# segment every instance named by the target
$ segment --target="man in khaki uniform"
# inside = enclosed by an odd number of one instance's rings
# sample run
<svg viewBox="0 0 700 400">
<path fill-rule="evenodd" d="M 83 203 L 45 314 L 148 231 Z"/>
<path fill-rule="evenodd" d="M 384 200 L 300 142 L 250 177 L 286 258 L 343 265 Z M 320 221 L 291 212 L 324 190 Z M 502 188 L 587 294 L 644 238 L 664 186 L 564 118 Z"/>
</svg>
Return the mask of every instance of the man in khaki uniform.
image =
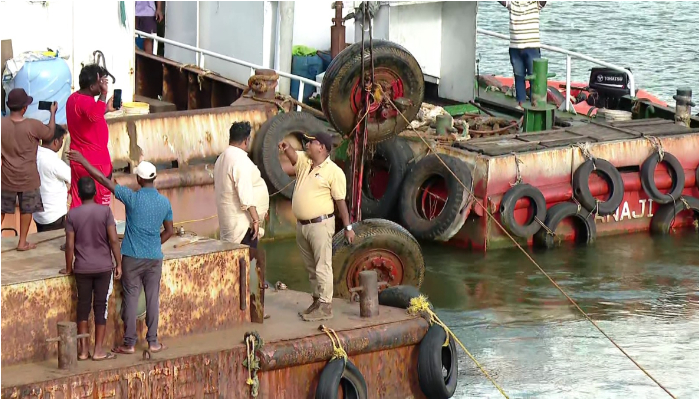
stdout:
<svg viewBox="0 0 700 400">
<path fill-rule="evenodd" d="M 338 208 L 344 227 L 345 236 L 349 243 L 353 242 L 355 236 L 350 223 L 347 206 L 345 202 L 346 190 L 346 179 L 343 170 L 332 161 L 329 156 L 332 144 L 332 136 L 323 132 L 304 134 L 307 141 L 306 151 L 296 151 L 287 143 L 283 141 L 278 145 L 295 167 L 296 181 L 292 204 L 292 210 L 298 221 L 296 235 L 297 243 L 309 275 L 312 291 L 313 303 L 299 315 L 306 321 L 318 321 L 333 318 L 331 303 L 333 295 L 332 239 L 335 232 L 334 203 Z"/>
</svg>

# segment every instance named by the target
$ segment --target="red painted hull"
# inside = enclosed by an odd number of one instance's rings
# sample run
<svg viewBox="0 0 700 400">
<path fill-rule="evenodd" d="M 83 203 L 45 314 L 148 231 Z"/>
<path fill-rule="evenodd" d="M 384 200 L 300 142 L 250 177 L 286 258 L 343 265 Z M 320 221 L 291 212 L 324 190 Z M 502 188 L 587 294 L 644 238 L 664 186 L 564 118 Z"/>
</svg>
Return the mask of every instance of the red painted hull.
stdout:
<svg viewBox="0 0 700 400">
<path fill-rule="evenodd" d="M 519 153 L 518 157 L 524 162 L 520 166 L 523 182 L 537 187 L 544 195 L 548 208 L 557 203 L 572 200 L 572 174 L 585 160 L 578 148 L 567 147 L 548 150 Z M 488 157 L 464 150 L 452 148 L 444 150 L 449 154 L 460 158 L 474 167 L 474 191 L 478 203 L 485 205 L 496 221 L 501 222 L 501 217 L 498 211 L 503 196 L 515 180 L 515 157 L 511 155 Z M 650 230 L 651 218 L 659 205 L 650 200 L 642 188 L 640 175 L 638 171 L 622 173 L 625 190 L 623 202 L 613 216 L 596 217 L 597 237 Z M 471 213 L 461 231 L 450 240 L 451 245 L 484 251 L 491 249 L 516 246 L 487 214 L 481 205 L 473 204 Z M 605 159 L 618 168 L 623 167 L 627 170 L 640 168 L 645 159 L 654 151 L 647 139 L 590 144 L 593 157 Z M 699 148 L 698 133 L 684 135 L 660 137 L 664 151 L 677 157 L 684 169 L 685 176 L 684 196 L 699 197 L 696 176 Z M 602 200 L 607 198 L 609 189 L 605 181 L 593 174 L 589 180 L 589 185 L 594 196 Z M 660 190 L 665 191 L 671 187 L 671 176 L 660 166 L 655 172 L 655 181 Z M 529 200 L 521 200 L 516 204 L 515 219 L 521 223 L 529 219 Z M 574 231 L 565 219 L 556 235 L 568 241 L 574 240 Z M 692 225 L 692 216 L 683 212 L 675 219 L 674 228 Z M 532 237 L 520 243 L 532 244 Z"/>
</svg>

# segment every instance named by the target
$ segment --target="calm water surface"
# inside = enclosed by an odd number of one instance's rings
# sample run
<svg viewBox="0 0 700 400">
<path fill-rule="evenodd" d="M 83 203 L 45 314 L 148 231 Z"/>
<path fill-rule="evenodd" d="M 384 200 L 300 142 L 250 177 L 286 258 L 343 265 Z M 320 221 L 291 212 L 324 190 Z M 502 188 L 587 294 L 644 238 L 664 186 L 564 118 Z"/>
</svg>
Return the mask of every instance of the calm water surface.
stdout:
<svg viewBox="0 0 700 400">
<path fill-rule="evenodd" d="M 427 269 L 423 291 L 435 305 L 438 314 L 512 398 L 662 398 L 666 395 L 602 336 L 529 262 L 519 251 L 509 250 L 491 252 L 485 255 L 425 243 L 423 247 Z M 645 234 L 607 238 L 589 247 L 568 247 L 534 255 L 542 266 L 610 336 L 679 398 L 697 398 L 700 386 L 698 376 L 699 325 L 698 314 L 698 233 L 692 231 L 670 238 L 653 238 Z M 308 282 L 294 240 L 264 244 L 268 255 L 268 277 L 271 282 L 284 281 L 291 289 L 308 291 Z M 468 357 L 460 351 L 460 384 L 454 398 L 473 397 L 501 398 L 500 394 L 481 374 Z"/>
</svg>

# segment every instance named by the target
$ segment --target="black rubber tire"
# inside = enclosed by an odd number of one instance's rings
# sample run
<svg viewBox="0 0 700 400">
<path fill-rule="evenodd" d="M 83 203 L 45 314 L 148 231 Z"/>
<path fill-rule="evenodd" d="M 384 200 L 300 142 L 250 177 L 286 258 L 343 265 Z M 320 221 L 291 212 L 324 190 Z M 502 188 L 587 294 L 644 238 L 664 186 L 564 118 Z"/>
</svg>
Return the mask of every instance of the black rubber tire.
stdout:
<svg viewBox="0 0 700 400">
<path fill-rule="evenodd" d="M 579 210 L 576 204 L 569 202 L 561 202 L 549 208 L 544 223 L 552 232 L 555 232 L 556 228 L 563 219 L 570 217 L 575 217 L 577 221 L 582 222 L 578 227 L 583 229 L 583 232 L 577 232 L 578 242 L 583 243 L 590 244 L 594 242 L 596 237 L 596 227 L 593 214 L 589 216 L 589 212 L 582 208 Z M 557 246 L 558 243 L 553 236 L 549 235 L 545 229 L 541 228 L 533 237 L 533 243 L 537 248 L 551 249 Z"/>
<path fill-rule="evenodd" d="M 669 153 L 664 153 L 663 161 L 670 167 L 672 182 L 671 191 L 667 194 L 662 193 L 657 187 L 654 180 L 654 175 L 655 169 L 660 161 L 660 155 L 656 152 L 646 159 L 642 165 L 640 176 L 643 189 L 649 198 L 660 204 L 665 204 L 672 203 L 680 197 L 684 188 L 685 182 L 685 174 L 682 166 L 676 157 Z"/>
<path fill-rule="evenodd" d="M 452 170 L 467 187 L 472 187 L 472 175 L 468 166 L 463 160 L 444 154 L 437 155 L 431 154 L 417 162 L 407 175 L 403 183 L 399 200 L 399 221 L 417 238 L 425 240 L 448 241 L 461 229 L 465 222 L 471 199 L 468 192 L 446 168 L 440 161 L 440 159 Z M 427 180 L 436 175 L 441 177 L 446 181 L 448 190 L 448 199 L 442 211 L 436 218 L 429 220 L 424 218 L 420 215 L 416 201 L 420 189 Z"/>
<path fill-rule="evenodd" d="M 399 194 L 404 177 L 411 167 L 414 156 L 410 146 L 405 139 L 397 137 L 378 144 L 376 147 L 375 157 L 381 157 L 388 163 L 389 173 L 389 180 L 383 196 L 376 200 L 369 192 L 369 180 L 367 164 L 365 164 L 361 205 L 362 213 L 362 218 L 380 218 L 393 219 L 396 213 Z M 352 163 L 348 162 L 345 167 L 346 179 L 348 186 L 348 193 L 351 193 L 352 185 Z"/>
<path fill-rule="evenodd" d="M 316 132 L 328 132 L 329 130 L 322 122 L 310 114 L 302 112 L 290 112 L 276 115 L 266 121 L 256 133 L 252 149 L 252 159 L 260 170 L 262 176 L 272 192 L 278 192 L 286 198 L 291 199 L 294 189 L 293 178 L 287 175 L 282 168 L 279 158 L 278 144 L 289 134 Z"/>
<path fill-rule="evenodd" d="M 355 43 L 346 48 L 334 58 L 326 71 L 322 82 L 321 93 L 321 103 L 324 114 L 329 122 L 341 135 L 346 136 L 350 135 L 356 126 L 358 116 L 353 112 L 351 104 L 351 96 L 353 87 L 360 77 L 362 65 L 362 43 Z M 424 97 L 424 82 L 423 73 L 420 66 L 414 57 L 403 47 L 395 43 L 383 40 L 373 40 L 373 53 L 375 70 L 379 68 L 388 68 L 401 79 L 404 86 L 404 97 L 411 101 L 411 105 L 404 111 L 404 115 L 408 121 L 412 121 L 418 113 Z M 381 123 L 368 125 L 368 143 L 377 143 L 397 135 L 407 127 L 408 123 L 399 115 L 395 118 L 389 119 Z M 369 46 L 365 46 L 365 59 L 369 60 Z M 369 61 L 366 68 L 369 69 Z"/>
<path fill-rule="evenodd" d="M 338 399 L 338 388 L 342 386 L 345 399 L 368 399 L 368 391 L 366 382 L 363 376 L 359 370 L 349 359 L 345 360 L 341 358 L 333 360 L 327 363 L 320 375 L 315 395 L 316 399 Z"/>
<path fill-rule="evenodd" d="M 410 300 L 414 298 L 419 297 L 421 293 L 418 288 L 408 285 L 398 285 L 400 286 L 389 287 L 383 290 L 379 293 L 378 300 L 380 305 L 404 309 L 408 308 L 410 304 Z M 432 303 L 430 307 L 432 310 Z"/>
<path fill-rule="evenodd" d="M 437 325 L 432 325 L 422 340 L 419 346 L 418 363 L 418 376 L 419 384 L 424 395 L 429 399 L 447 399 L 453 396 L 457 386 L 458 380 L 458 358 L 454 338 L 450 337 L 449 344 L 447 347 L 443 347 L 446 337 L 446 333 L 444 329 Z M 446 370 L 447 374 L 443 376 L 443 366 Z"/>
<path fill-rule="evenodd" d="M 685 204 L 680 199 L 673 203 L 660 205 L 652 217 L 650 225 L 650 230 L 652 234 L 661 235 L 669 234 L 671 225 L 673 221 L 678 214 L 686 209 Z M 698 220 L 698 215 L 700 211 L 698 198 L 682 196 L 688 204 L 691 210 L 693 210 L 695 215 L 695 219 Z"/>
<path fill-rule="evenodd" d="M 333 257 L 332 261 L 334 276 L 334 297 L 351 299 L 351 295 L 347 280 L 347 275 L 356 258 L 369 249 L 376 248 L 381 248 L 389 250 L 399 257 L 403 266 L 403 277 L 401 285 L 411 285 L 420 288 L 423 282 L 425 271 L 425 265 L 420 246 L 414 237 L 405 229 L 392 221 L 377 219 L 369 219 L 353 224 L 355 235 L 354 243 L 349 246 L 342 230 L 333 236 Z"/>
<path fill-rule="evenodd" d="M 504 195 L 499 210 L 502 222 L 505 228 L 513 235 L 523 238 L 528 238 L 538 232 L 541 226 L 535 219 L 536 216 L 541 222 L 545 220 L 547 212 L 546 201 L 542 193 L 536 187 L 526 184 L 521 184 L 511 187 Z M 515 221 L 514 216 L 514 210 L 516 202 L 522 198 L 530 198 L 535 208 L 532 219 L 526 224 L 522 225 Z"/>
<path fill-rule="evenodd" d="M 609 185 L 611 194 L 607 200 L 603 202 L 599 202 L 597 210 L 598 215 L 605 216 L 614 214 L 622 202 L 624 195 L 624 183 L 620 172 L 609 162 L 603 159 L 587 160 L 578 167 L 573 176 L 573 190 L 574 196 L 580 203 L 583 207 L 589 211 L 596 209 L 596 199 L 591 193 L 588 183 L 589 176 L 594 170 L 599 172 Z"/>
</svg>

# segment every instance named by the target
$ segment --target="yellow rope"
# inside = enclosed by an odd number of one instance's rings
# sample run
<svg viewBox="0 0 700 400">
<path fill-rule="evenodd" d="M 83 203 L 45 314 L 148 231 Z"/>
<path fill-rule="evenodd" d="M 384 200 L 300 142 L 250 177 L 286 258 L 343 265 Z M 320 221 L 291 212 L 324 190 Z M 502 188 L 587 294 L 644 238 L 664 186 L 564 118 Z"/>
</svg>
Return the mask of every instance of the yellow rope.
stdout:
<svg viewBox="0 0 700 400">
<path fill-rule="evenodd" d="M 509 397 L 493 378 L 488 373 L 476 359 L 466 348 L 456 336 L 439 318 L 431 309 L 426 297 L 422 295 L 411 299 L 407 311 L 411 315 L 429 315 L 429 322 L 431 325 L 436 324 L 444 329 L 446 334 L 446 340 L 442 347 L 448 346 L 449 344 L 450 337 L 454 338 L 455 340 L 481 371 L 485 376 L 499 391 L 507 400 Z"/>
<path fill-rule="evenodd" d="M 175 226 L 179 226 L 184 225 L 190 223 L 200 222 L 204 221 L 218 217 L 218 214 L 216 214 L 211 216 L 199 219 L 195 219 L 191 220 L 182 221 L 172 224 Z"/>
<path fill-rule="evenodd" d="M 341 342 L 339 338 L 334 330 L 323 325 L 318 328 L 322 331 L 327 334 L 331 341 L 333 348 L 333 355 L 330 360 L 330 361 L 341 358 L 347 361 L 347 353 L 343 348 Z M 337 345 L 335 344 L 337 340 Z"/>
<path fill-rule="evenodd" d="M 393 106 L 408 125 L 425 144 L 437 157 L 438 159 L 447 170 L 468 193 L 474 200 L 474 201 L 495 224 L 514 244 L 525 256 L 568 300 L 589 322 L 648 377 L 671 397 L 676 398 L 672 393 L 639 364 L 606 333 L 600 327 L 597 323 L 590 318 L 590 317 L 554 280 L 532 257 L 522 246 L 503 226 L 493 215 L 486 206 L 477 200 L 474 194 L 451 169 L 418 131 L 411 126 L 410 122 L 394 103 L 388 98 L 389 103 Z"/>
</svg>

